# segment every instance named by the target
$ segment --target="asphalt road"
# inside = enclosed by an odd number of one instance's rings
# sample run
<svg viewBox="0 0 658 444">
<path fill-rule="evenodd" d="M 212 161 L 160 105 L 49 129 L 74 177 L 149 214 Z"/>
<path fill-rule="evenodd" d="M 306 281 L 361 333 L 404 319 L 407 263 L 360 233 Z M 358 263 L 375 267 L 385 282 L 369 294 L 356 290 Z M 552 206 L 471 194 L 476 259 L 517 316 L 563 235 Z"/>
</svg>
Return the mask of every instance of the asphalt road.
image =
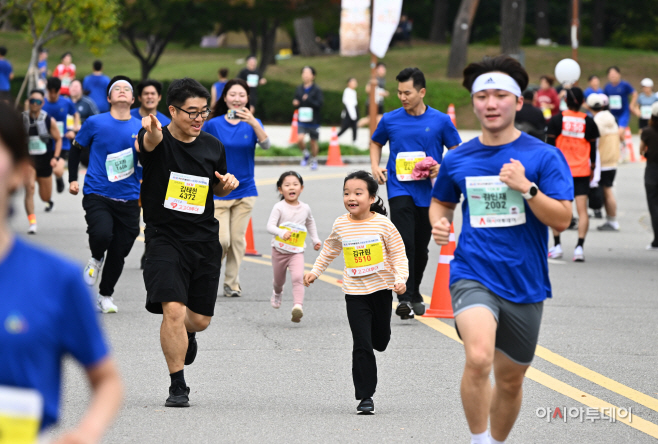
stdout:
<svg viewBox="0 0 658 444">
<path fill-rule="evenodd" d="M 142 241 L 136 241 L 114 295 L 120 313 L 101 317 L 126 385 L 124 406 L 103 442 L 110 443 L 272 443 L 341 442 L 376 443 L 400 442 L 469 443 L 469 434 L 458 393 L 464 358 L 463 347 L 455 340 L 452 320 L 403 321 L 393 316 L 391 342 L 385 353 L 378 353 L 379 384 L 375 399 L 377 415 L 357 416 L 351 374 L 351 337 L 346 317 L 343 294 L 334 281 L 338 274 L 330 273 L 307 290 L 302 323 L 290 322 L 292 303 L 290 284 L 285 288 L 283 305 L 278 311 L 270 308 L 271 270 L 268 258 L 248 258 L 241 267 L 242 298 L 218 298 L 215 317 L 207 331 L 198 334 L 199 352 L 195 363 L 185 369 L 192 407 L 187 409 L 164 409 L 169 380 L 159 341 L 160 318 L 144 310 L 145 292 L 139 262 L 144 247 Z M 550 263 L 555 298 L 546 302 L 537 355 L 525 383 L 523 405 L 508 443 L 649 443 L 658 438 L 658 355 L 656 349 L 658 302 L 658 253 L 643 250 L 651 237 L 640 163 L 620 166 L 617 182 L 621 233 L 596 232 L 594 219 L 585 245 L 586 263 L 572 263 L 570 258 L 578 236 L 573 230 L 562 234 L 566 260 Z M 39 233 L 29 240 L 52 247 L 84 264 L 89 256 L 80 196 L 55 195 L 55 213 L 46 214 L 37 202 Z M 328 235 L 334 219 L 345 211 L 341 199 L 342 178 L 351 168 L 322 168 L 316 173 L 297 167 L 307 181 L 301 199 L 312 206 L 321 238 Z M 289 167 L 266 166 L 255 169 L 260 193 L 253 216 L 256 248 L 263 254 L 270 254 L 270 237 L 264 226 L 277 197 L 274 180 Z M 73 426 L 83 413 L 90 395 L 82 372 L 76 364 L 66 361 L 60 430 Z M 633 421 L 583 420 L 579 408 L 598 407 L 631 408 Z M 421 288 L 430 297 L 440 248 L 430 244 L 430 262 Z M 28 229 L 19 193 L 12 225 L 19 235 Z M 312 263 L 317 253 L 308 250 L 305 262 Z M 552 418 L 556 406 L 567 420 Z M 342 259 L 331 266 L 341 271 Z"/>
</svg>

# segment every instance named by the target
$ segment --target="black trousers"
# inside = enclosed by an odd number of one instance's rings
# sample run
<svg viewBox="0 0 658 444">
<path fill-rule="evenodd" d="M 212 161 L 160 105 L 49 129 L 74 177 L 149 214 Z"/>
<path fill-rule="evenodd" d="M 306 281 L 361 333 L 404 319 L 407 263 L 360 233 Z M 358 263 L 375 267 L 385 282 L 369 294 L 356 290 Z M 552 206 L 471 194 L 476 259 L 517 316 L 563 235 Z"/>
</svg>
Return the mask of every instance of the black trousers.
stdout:
<svg viewBox="0 0 658 444">
<path fill-rule="evenodd" d="M 353 339 L 353 352 L 352 373 L 355 390 L 355 396 L 357 400 L 368 398 L 374 395 L 377 383 L 377 369 L 375 356 L 373 350 L 384 352 L 390 340 L 391 330 L 390 326 L 392 302 L 392 290 L 381 290 L 367 295 L 345 295 L 347 314 Z"/>
<path fill-rule="evenodd" d="M 654 239 L 651 246 L 658 247 L 658 164 L 647 163 L 644 180 L 648 206 L 651 220 L 651 223 L 654 235 Z"/>
<path fill-rule="evenodd" d="M 411 196 L 399 196 L 393 198 L 389 198 L 390 218 L 400 234 L 404 243 L 409 267 L 409 277 L 406 283 L 407 291 L 403 294 L 398 296 L 398 301 L 419 302 L 423 301 L 420 291 L 420 285 L 428 260 L 428 245 L 431 238 L 431 226 L 429 218 L 429 207 L 420 207 L 416 206 Z"/>
<path fill-rule="evenodd" d="M 338 133 L 339 138 L 344 132 L 351 128 L 353 133 L 353 141 L 356 141 L 357 137 L 357 120 L 352 120 L 347 112 L 346 111 L 346 115 L 343 119 L 342 118 L 340 131 Z"/>
<path fill-rule="evenodd" d="M 107 252 L 103 266 L 99 292 L 103 296 L 112 296 L 116 284 L 122 272 L 126 257 L 129 253 L 139 232 L 140 211 L 137 200 L 122 202 L 117 201 L 95 194 L 84 195 L 82 203 L 85 213 L 90 250 L 93 258 L 99 260 L 103 258 Z"/>
</svg>

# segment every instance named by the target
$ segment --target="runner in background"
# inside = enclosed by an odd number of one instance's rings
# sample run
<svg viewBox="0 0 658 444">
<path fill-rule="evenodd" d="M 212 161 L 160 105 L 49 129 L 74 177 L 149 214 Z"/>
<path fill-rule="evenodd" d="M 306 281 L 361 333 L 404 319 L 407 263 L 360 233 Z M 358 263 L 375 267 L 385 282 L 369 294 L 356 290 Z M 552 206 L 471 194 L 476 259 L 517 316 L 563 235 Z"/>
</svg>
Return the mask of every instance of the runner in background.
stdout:
<svg viewBox="0 0 658 444">
<path fill-rule="evenodd" d="M 651 108 L 653 104 L 658 101 L 658 97 L 653 90 L 654 82 L 649 78 L 644 78 L 641 82 L 642 89 L 638 96 L 637 101 L 632 109 L 633 114 L 639 118 L 639 129 L 640 135 L 644 128 L 648 126 L 648 123 L 651 118 Z"/>
<path fill-rule="evenodd" d="M 13 68 L 10 62 L 6 59 L 7 49 L 5 46 L 0 46 L 0 100 L 11 100 L 11 80 L 13 80 L 14 76 Z"/>
<path fill-rule="evenodd" d="M 131 109 L 130 114 L 134 117 L 140 120 L 153 114 L 163 126 L 169 124 L 171 119 L 162 113 L 157 109 L 162 97 L 162 85 L 159 81 L 151 79 L 147 79 L 139 82 L 136 88 L 136 95 L 141 107 Z"/>
<path fill-rule="evenodd" d="M 62 97 L 59 92 L 62 88 L 60 78 L 52 77 L 47 80 L 47 89 L 46 100 L 43 109 L 45 111 L 56 120 L 57 126 L 62 139 L 62 152 L 53 171 L 54 171 L 56 179 L 56 189 L 58 193 L 63 192 L 65 187 L 63 179 L 64 169 L 65 165 L 69 158 L 69 153 L 71 146 L 71 142 L 75 137 L 76 133 L 80 128 L 80 116 L 70 98 Z"/>
<path fill-rule="evenodd" d="M 46 89 L 46 84 L 47 78 L 49 74 L 48 67 L 48 50 L 42 47 L 39 51 L 37 66 L 39 72 L 38 77 L 37 88 L 43 91 L 47 90 Z"/>
<path fill-rule="evenodd" d="M 226 68 L 221 68 L 218 72 L 218 81 L 213 84 L 211 88 L 211 107 L 214 107 L 218 99 L 222 94 L 224 87 L 228 81 L 228 74 L 229 70 Z"/>
<path fill-rule="evenodd" d="M 353 135 L 353 142 L 357 141 L 358 102 L 356 90 L 358 86 L 356 78 L 348 78 L 347 86 L 344 90 L 342 98 L 343 108 L 341 115 L 342 120 L 340 129 L 337 136 L 340 137 L 343 133 L 349 129 L 352 129 Z"/>
<path fill-rule="evenodd" d="M 599 77 L 595 75 L 591 75 L 588 79 L 588 86 L 583 92 L 585 100 L 592 94 L 602 94 L 603 90 L 600 85 L 600 81 Z M 589 116 L 592 116 L 591 110 L 587 104 L 587 100 L 583 106 Z"/>
<path fill-rule="evenodd" d="M 81 124 L 89 117 L 100 113 L 96 104 L 90 97 L 83 94 L 82 83 L 78 80 L 73 80 L 69 86 L 70 98 L 74 104 L 79 115 Z"/>
<path fill-rule="evenodd" d="M 239 72 L 237 78 L 244 80 L 250 88 L 250 110 L 254 115 L 258 102 L 258 87 L 267 83 L 267 79 L 263 77 L 259 70 L 257 68 L 257 60 L 255 56 L 251 55 L 246 58 L 246 67 Z"/>
<path fill-rule="evenodd" d="M 396 78 L 398 82 L 398 95 L 403 107 L 384 114 L 373 135 L 370 145 L 370 156 L 373 175 L 380 185 L 386 183 L 391 220 L 403 239 L 409 263 L 409 276 L 406 287 L 406 291 L 398 295 L 399 303 L 395 312 L 402 319 L 410 319 L 425 312 L 425 308 L 420 290 L 420 286 L 428 260 L 428 246 L 431 236 L 431 228 L 428 210 L 431 200 L 432 180 L 438 175 L 440 163 L 443 157 L 444 146 L 450 149 L 456 148 L 462 141 L 449 116 L 424 104 L 426 89 L 425 75 L 417 68 L 406 68 L 400 72 Z M 416 164 L 428 157 L 438 163 L 431 168 L 429 177 L 417 180 L 413 178 L 413 172 Z M 383 146 L 388 142 L 390 154 L 385 169 L 379 166 Z"/>
<path fill-rule="evenodd" d="M 72 358 L 83 367 L 92 394 L 75 393 L 75 403 L 89 403 L 80 420 L 56 439 L 55 443 L 98 443 L 118 412 L 123 394 L 123 388 L 115 362 L 111 355 L 92 305 L 90 296 L 81 279 L 78 266 L 69 260 L 23 241 L 11 232 L 8 221 L 10 195 L 23 183 L 30 161 L 21 117 L 11 106 L 0 101 L 0 213 L 0 286 L 2 293 L 0 300 L 0 318 L 4 326 L 0 330 L 0 395 L 2 402 L 3 442 L 16 442 L 5 435 L 8 426 L 12 429 L 13 436 L 25 438 L 19 442 L 47 442 L 40 440 L 59 420 L 63 370 L 65 357 Z"/>
<path fill-rule="evenodd" d="M 533 105 L 541 109 L 547 122 L 553 116 L 554 116 L 560 112 L 560 101 L 558 94 L 553 86 L 555 78 L 549 75 L 544 75 L 540 77 L 540 88 L 536 93 Z"/>
<path fill-rule="evenodd" d="M 383 62 L 378 62 L 376 66 L 376 74 L 377 86 L 375 92 L 375 99 L 377 106 L 377 124 L 380 121 L 384 113 L 384 99 L 389 96 L 390 93 L 386 90 L 386 75 L 387 71 L 386 66 Z M 369 96 L 371 88 L 371 84 L 369 80 L 365 87 L 366 97 L 366 108 L 365 117 L 359 120 L 358 125 L 360 127 L 367 127 L 369 124 L 370 101 Z"/>
<path fill-rule="evenodd" d="M 293 106 L 298 109 L 298 145 L 303 154 L 303 158 L 299 166 L 305 166 L 310 165 L 311 170 L 317 170 L 318 166 L 317 158 L 319 151 L 319 129 L 321 121 L 321 114 L 324 101 L 323 91 L 315 84 L 316 70 L 310 66 L 304 66 L 301 71 L 302 83 L 296 88 L 293 102 Z M 307 133 L 310 138 L 310 152 L 306 147 L 304 138 Z"/>
<path fill-rule="evenodd" d="M 61 88 L 58 92 L 62 95 L 67 96 L 69 95 L 69 86 L 72 81 L 76 78 L 76 66 L 72 62 L 72 54 L 69 52 L 67 52 L 62 55 L 60 65 L 59 63 L 54 71 L 53 70 L 52 76 L 61 80 Z"/>
<path fill-rule="evenodd" d="M 608 96 L 609 102 L 609 109 L 617 121 L 619 128 L 619 135 L 621 143 L 625 145 L 624 134 L 626 129 L 629 125 L 631 111 L 636 105 L 638 94 L 629 83 L 621 79 L 621 74 L 620 69 L 616 66 L 612 66 L 607 69 L 607 75 L 609 83 L 604 88 L 603 93 Z M 630 104 L 628 97 L 631 96 Z"/>
<path fill-rule="evenodd" d="M 37 234 L 37 223 L 34 204 L 35 182 L 39 184 L 39 194 L 42 201 L 46 203 L 45 212 L 52 211 L 54 204 L 52 200 L 52 174 L 61 153 L 62 141 L 55 119 L 42 110 L 45 99 L 42 90 L 35 89 L 28 95 L 29 110 L 22 113 L 24 127 L 27 137 L 28 149 L 32 162 L 26 174 L 25 193 L 25 207 L 29 224 L 28 234 Z"/>
<path fill-rule="evenodd" d="M 523 92 L 523 104 L 522 109 L 516 112 L 515 121 L 515 127 L 520 130 L 537 138 L 542 141 L 545 141 L 545 133 L 546 121 L 541 110 L 533 105 L 532 104 L 534 100 L 535 93 L 532 89 L 528 89 Z"/>
<path fill-rule="evenodd" d="M 107 112 L 110 108 L 106 93 L 110 81 L 109 77 L 103 74 L 103 63 L 99 60 L 93 61 L 93 72 L 85 77 L 82 84 L 83 89 L 95 103 L 100 113 Z"/>
</svg>

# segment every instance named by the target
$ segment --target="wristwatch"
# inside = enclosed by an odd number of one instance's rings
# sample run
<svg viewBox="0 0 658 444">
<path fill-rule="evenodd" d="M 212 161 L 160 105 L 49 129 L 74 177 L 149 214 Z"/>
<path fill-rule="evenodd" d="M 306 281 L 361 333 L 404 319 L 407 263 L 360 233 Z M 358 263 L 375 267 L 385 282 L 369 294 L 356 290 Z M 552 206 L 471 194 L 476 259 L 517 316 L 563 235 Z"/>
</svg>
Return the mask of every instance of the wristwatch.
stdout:
<svg viewBox="0 0 658 444">
<path fill-rule="evenodd" d="M 526 200 L 530 200 L 536 196 L 539 190 L 536 184 L 533 182 L 530 187 L 528 191 L 526 193 L 522 193 L 522 197 Z"/>
</svg>

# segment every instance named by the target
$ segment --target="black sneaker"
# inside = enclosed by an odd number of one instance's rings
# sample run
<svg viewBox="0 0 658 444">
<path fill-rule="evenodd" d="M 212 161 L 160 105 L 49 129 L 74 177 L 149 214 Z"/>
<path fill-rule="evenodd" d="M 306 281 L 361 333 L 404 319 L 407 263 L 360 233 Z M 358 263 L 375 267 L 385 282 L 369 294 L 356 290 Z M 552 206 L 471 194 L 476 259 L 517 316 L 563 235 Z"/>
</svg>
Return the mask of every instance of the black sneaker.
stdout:
<svg viewBox="0 0 658 444">
<path fill-rule="evenodd" d="M 578 223 L 579 219 L 573 216 L 570 224 L 568 228 L 570 230 L 577 230 L 578 228 Z"/>
<path fill-rule="evenodd" d="M 372 398 L 366 398 L 362 400 L 361 401 L 357 407 L 357 410 L 358 414 L 370 415 L 375 413 L 374 403 Z"/>
<path fill-rule="evenodd" d="M 188 338 L 188 346 L 185 358 L 184 365 L 189 365 L 193 363 L 196 357 L 198 348 L 197 343 L 195 336 L 196 333 L 192 333 L 188 332 L 187 334 Z"/>
<path fill-rule="evenodd" d="M 45 212 L 50 212 L 52 211 L 54 206 L 54 202 L 53 201 L 49 201 L 46 206 L 45 208 Z"/>
<path fill-rule="evenodd" d="M 423 302 L 413 302 L 411 303 L 413 310 L 413 314 L 421 316 L 425 314 L 426 308 Z"/>
<path fill-rule="evenodd" d="M 63 192 L 65 187 L 64 183 L 63 178 L 56 178 L 56 187 L 57 193 L 61 193 Z"/>
<path fill-rule="evenodd" d="M 599 208 L 599 210 L 594 210 L 594 218 L 598 219 L 602 219 L 603 217 L 602 212 Z"/>
<path fill-rule="evenodd" d="M 190 388 L 186 386 L 184 382 L 179 381 L 175 381 L 169 389 L 169 396 L 166 401 L 165 406 L 168 407 L 189 407 L 189 396 Z"/>
<path fill-rule="evenodd" d="M 402 320 L 413 319 L 414 317 L 414 313 L 411 306 L 410 302 L 404 301 L 398 303 L 398 305 L 396 309 L 395 314 L 401 318 Z"/>
</svg>

